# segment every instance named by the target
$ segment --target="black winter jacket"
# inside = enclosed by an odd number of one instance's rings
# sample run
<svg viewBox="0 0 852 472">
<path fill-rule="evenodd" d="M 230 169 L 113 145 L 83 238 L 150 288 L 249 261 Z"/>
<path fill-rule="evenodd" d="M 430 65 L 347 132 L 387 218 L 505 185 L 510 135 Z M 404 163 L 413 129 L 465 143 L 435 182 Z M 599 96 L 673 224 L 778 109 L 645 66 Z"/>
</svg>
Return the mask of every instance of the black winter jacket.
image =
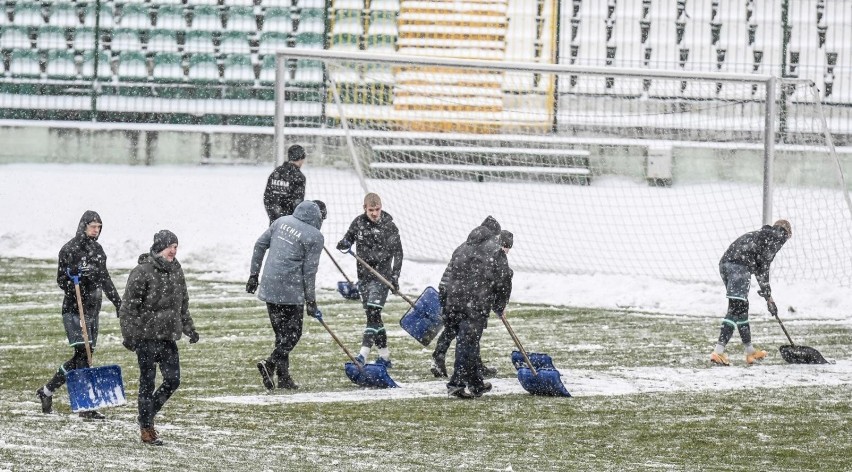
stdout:
<svg viewBox="0 0 852 472">
<path fill-rule="evenodd" d="M 471 316 L 484 316 L 491 310 L 499 313 L 504 310 L 511 294 L 513 273 L 508 264 L 508 259 L 501 249 L 497 240 L 500 230 L 499 224 L 490 216 L 483 224 L 472 231 L 465 242 L 455 250 L 441 280 L 441 290 L 445 295 L 445 310 L 465 313 Z"/>
<path fill-rule="evenodd" d="M 775 256 L 788 239 L 786 233 L 782 228 L 768 225 L 764 225 L 760 230 L 749 232 L 736 239 L 729 247 L 723 255 L 720 261 L 720 265 L 724 263 L 732 263 L 747 267 L 750 273 L 754 275 L 758 282 L 763 296 L 767 297 L 771 296 L 770 279 L 770 266 Z"/>
<path fill-rule="evenodd" d="M 366 214 L 361 214 L 353 220 L 343 238 L 347 243 L 356 245 L 356 252 L 360 258 L 390 281 L 398 280 L 403 262 L 403 250 L 398 229 L 389 213 L 383 211 L 377 223 L 372 222 Z M 357 268 L 358 279 L 365 282 L 378 280 L 367 268 L 358 263 Z"/>
<path fill-rule="evenodd" d="M 264 206 L 269 217 L 270 223 L 282 216 L 291 215 L 298 204 L 304 200 L 306 184 L 305 176 L 297 166 L 290 162 L 287 162 L 273 170 L 268 179 L 263 198 Z"/>
<path fill-rule="evenodd" d="M 158 255 L 148 253 L 140 255 L 138 260 L 139 264 L 130 272 L 120 313 L 120 325 L 124 339 L 133 342 L 141 340 L 179 340 L 182 333 L 191 336 L 195 331 L 194 323 L 188 311 L 188 293 L 184 276 L 180 263 L 176 260 L 170 263 Z"/>
<path fill-rule="evenodd" d="M 112 281 L 106 265 L 107 257 L 101 245 L 97 242 L 97 238 L 89 238 L 86 234 L 86 226 L 93 221 L 102 222 L 97 212 L 88 210 L 82 216 L 78 224 L 76 235 L 61 248 L 58 257 L 57 284 L 65 293 L 62 307 L 63 313 L 77 313 L 76 294 L 73 281 L 68 275 L 68 271 L 80 274 L 80 287 L 84 312 L 89 315 L 98 314 L 102 304 L 102 293 L 106 294 L 108 299 L 118 308 L 121 302 L 120 297 Z"/>
</svg>

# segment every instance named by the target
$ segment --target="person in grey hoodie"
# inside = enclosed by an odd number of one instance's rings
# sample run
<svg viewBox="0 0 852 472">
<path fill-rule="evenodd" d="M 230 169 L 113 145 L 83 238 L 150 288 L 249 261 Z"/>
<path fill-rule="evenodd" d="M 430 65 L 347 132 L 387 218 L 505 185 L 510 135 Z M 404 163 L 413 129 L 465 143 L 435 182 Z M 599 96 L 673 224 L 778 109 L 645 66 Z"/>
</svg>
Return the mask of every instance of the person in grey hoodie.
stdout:
<svg viewBox="0 0 852 472">
<path fill-rule="evenodd" d="M 156 233 L 149 253 L 140 255 L 137 266 L 129 274 L 120 314 L 120 325 L 123 337 L 123 344 L 127 349 L 136 353 L 140 372 L 138 406 L 138 420 L 141 430 L 141 439 L 144 444 L 163 445 L 154 426 L 154 417 L 177 389 L 181 381 L 179 352 L 176 342 L 185 333 L 191 344 L 198 342 L 199 337 L 188 309 L 188 293 L 182 268 L 176 257 L 178 242 L 177 236 L 169 230 L 162 230 Z M 155 390 L 156 369 L 158 365 L 163 379 L 162 384 Z"/>
<path fill-rule="evenodd" d="M 289 355 L 301 338 L 304 311 L 318 319 L 322 316 L 316 305 L 315 282 L 320 257 L 324 244 L 324 236 L 320 233 L 325 205 L 321 202 L 307 200 L 298 204 L 292 214 L 278 218 L 256 241 L 250 267 L 250 275 L 246 287 L 247 293 L 255 293 L 259 286 L 258 298 L 266 303 L 271 325 L 275 335 L 275 347 L 269 357 L 257 363 L 264 387 L 270 390 L 274 389 L 273 374 L 277 375 L 279 389 L 297 389 L 298 385 L 293 380 L 289 371 Z M 266 262 L 259 282 L 259 276 L 265 254 Z"/>
</svg>

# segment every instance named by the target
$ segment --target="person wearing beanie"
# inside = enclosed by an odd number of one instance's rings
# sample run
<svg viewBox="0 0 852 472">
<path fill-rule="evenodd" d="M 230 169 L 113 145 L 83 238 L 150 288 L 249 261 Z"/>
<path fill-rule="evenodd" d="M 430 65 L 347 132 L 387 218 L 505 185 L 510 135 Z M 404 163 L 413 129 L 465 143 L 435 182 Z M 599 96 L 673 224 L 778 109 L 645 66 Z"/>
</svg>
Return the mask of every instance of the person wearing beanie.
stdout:
<svg viewBox="0 0 852 472">
<path fill-rule="evenodd" d="M 444 328 L 438 337 L 435 348 L 432 354 L 432 364 L 430 370 L 435 377 L 447 377 L 446 362 L 446 355 L 451 344 L 457 335 L 457 326 L 445 324 Z M 505 265 L 508 269 L 508 263 L 507 255 L 513 244 L 513 234 L 506 230 L 501 230 L 497 238 L 501 252 L 497 254 L 498 259 L 501 265 Z M 483 378 L 494 378 L 497 374 L 497 369 L 493 367 L 488 367 L 483 364 L 480 358 L 480 365 L 479 369 Z M 492 216 L 483 221 L 483 226 L 491 230 L 496 230 L 499 226 Z M 445 299 L 445 285 L 439 285 L 439 295 L 442 301 Z M 508 290 L 511 294 L 511 275 L 508 278 Z M 483 327 L 487 327 L 487 319 Z"/>
<path fill-rule="evenodd" d="M 315 284 L 319 261 L 324 245 L 324 237 L 320 231 L 323 219 L 322 210 L 324 203 L 307 200 L 300 203 L 292 214 L 278 219 L 256 240 L 250 266 L 250 276 L 246 285 L 246 292 L 253 293 L 259 289 L 257 297 L 266 303 L 270 321 L 275 337 L 274 349 L 269 356 L 256 364 L 264 386 L 268 391 L 275 388 L 274 379 L 277 375 L 278 389 L 299 389 L 290 373 L 290 354 L 301 338 L 303 326 L 303 317 L 305 310 L 311 316 L 321 319 L 322 315 L 316 304 Z"/>
<path fill-rule="evenodd" d="M 297 205 L 304 200 L 306 185 L 306 179 L 301 170 L 306 158 L 306 152 L 302 146 L 295 144 L 289 147 L 287 161 L 274 169 L 268 178 L 263 197 L 264 208 L 268 216 L 270 225 L 280 217 L 292 214 Z"/>
<path fill-rule="evenodd" d="M 129 273 L 120 314 L 120 324 L 124 347 L 136 354 L 139 367 L 138 421 L 141 439 L 144 444 L 155 445 L 163 444 L 154 425 L 154 418 L 181 383 L 180 359 L 177 342 L 183 335 L 187 335 L 190 345 L 198 342 L 200 338 L 188 309 L 189 297 L 183 270 L 177 258 L 178 237 L 170 230 L 161 230 L 154 235 L 150 251 L 139 256 L 137 266 Z M 155 389 L 155 383 L 157 366 L 162 374 L 162 383 Z"/>
<path fill-rule="evenodd" d="M 710 357 L 711 363 L 724 366 L 730 365 L 730 361 L 724 351 L 736 328 L 745 347 L 745 362 L 749 365 L 765 358 L 768 353 L 764 350 L 758 350 L 753 347 L 748 317 L 749 302 L 748 297 L 751 275 L 755 276 L 759 286 L 758 294 L 766 300 L 768 310 L 773 316 L 777 316 L 777 307 L 772 296 L 770 284 L 770 266 L 779 250 L 792 236 L 792 228 L 789 221 L 780 218 L 772 225 L 764 225 L 761 229 L 747 233 L 737 238 L 728 248 L 719 262 L 719 269 L 722 280 L 725 285 L 728 302 L 727 314 L 723 320 L 718 341 Z"/>
<path fill-rule="evenodd" d="M 377 193 L 368 193 L 364 199 L 363 206 L 364 212 L 352 221 L 347 231 L 337 245 L 337 249 L 345 252 L 356 246 L 358 255 L 362 260 L 385 278 L 393 286 L 389 287 L 360 262 L 356 263 L 358 279 L 358 289 L 366 317 L 366 325 L 363 333 L 361 349 L 355 360 L 362 365 L 366 364 L 374 344 L 378 349 L 378 358 L 375 362 L 388 368 L 392 367 L 385 329 L 382 318 L 382 312 L 390 287 L 396 294 L 399 289 L 399 278 L 403 261 L 403 251 L 399 231 L 390 214 L 382 210 L 382 200 Z"/>
<path fill-rule="evenodd" d="M 466 241 L 455 250 L 439 284 L 439 293 L 445 330 L 454 330 L 456 334 L 456 353 L 453 373 L 447 384 L 448 395 L 466 399 L 478 397 L 491 390 L 491 383 L 484 381 L 479 341 L 491 310 L 502 316 L 510 296 L 512 272 L 508 265 L 508 261 L 498 242 L 501 229 L 499 223 L 490 215 L 482 224 L 471 231 Z"/>
<path fill-rule="evenodd" d="M 66 373 L 75 369 L 89 367 L 85 343 L 81 326 L 75 284 L 79 285 L 83 315 L 85 319 L 90 351 L 94 353 L 97 342 L 99 329 L 99 314 L 102 304 L 102 292 L 112 302 L 118 312 L 121 306 L 121 299 L 107 268 L 107 257 L 102 247 L 97 241 L 101 233 L 103 224 L 101 218 L 97 212 L 89 210 L 84 212 L 78 223 L 75 236 L 61 248 L 58 257 L 57 284 L 63 290 L 62 317 L 67 339 L 74 352 L 72 358 L 62 364 L 52 378 L 36 392 L 42 407 L 42 412 L 46 414 L 53 412 L 52 404 L 55 391 L 66 383 Z M 97 410 L 79 413 L 85 419 L 105 419 Z"/>
</svg>

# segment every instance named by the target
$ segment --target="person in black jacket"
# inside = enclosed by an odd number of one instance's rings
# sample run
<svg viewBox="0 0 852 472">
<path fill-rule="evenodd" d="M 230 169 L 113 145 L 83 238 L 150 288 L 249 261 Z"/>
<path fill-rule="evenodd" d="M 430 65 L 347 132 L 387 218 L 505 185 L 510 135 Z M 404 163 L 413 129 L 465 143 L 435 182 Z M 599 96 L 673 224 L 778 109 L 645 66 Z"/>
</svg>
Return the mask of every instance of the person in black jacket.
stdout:
<svg viewBox="0 0 852 472">
<path fill-rule="evenodd" d="M 138 264 L 130 273 L 126 286 L 120 317 L 123 344 L 127 349 L 136 353 L 139 369 L 138 423 L 142 442 L 151 445 L 163 445 L 154 426 L 154 418 L 181 383 L 179 350 L 176 341 L 186 334 L 191 345 L 198 342 L 200 338 L 188 309 L 188 292 L 182 267 L 176 257 L 179 238 L 170 230 L 162 230 L 155 234 L 150 251 L 139 256 Z M 157 365 L 162 375 L 162 384 L 155 390 L 155 384 Z"/>
<path fill-rule="evenodd" d="M 457 326 L 445 321 L 444 328 L 436 341 L 436 345 L 432 355 L 433 361 L 430 370 L 435 377 L 447 377 L 446 362 L 446 354 L 451 344 L 457 335 Z M 502 251 L 497 257 L 506 258 L 504 263 L 508 268 L 508 261 L 507 257 L 508 253 L 513 246 L 513 233 L 506 230 L 501 230 L 498 239 L 499 244 Z M 439 285 L 439 297 L 442 307 L 442 319 L 446 319 L 445 301 L 446 295 L 445 281 L 442 281 Z M 497 372 L 496 368 L 486 366 L 481 363 L 480 370 L 483 378 L 487 378 L 496 376 Z M 511 276 L 509 280 L 511 283 Z"/>
<path fill-rule="evenodd" d="M 336 246 L 341 251 L 348 251 L 355 243 L 358 256 L 390 282 L 395 293 L 399 290 L 398 282 L 403 260 L 403 250 L 398 229 L 389 213 L 383 211 L 381 198 L 376 193 L 368 193 L 364 200 L 364 212 L 353 220 L 348 230 Z M 387 337 L 381 315 L 389 290 L 384 283 L 359 262 L 357 266 L 358 288 L 366 314 L 367 322 L 362 341 L 362 346 L 356 360 L 363 365 L 369 357 L 371 348 L 375 344 L 379 350 L 379 357 L 375 363 L 392 367 L 387 341 Z"/>
<path fill-rule="evenodd" d="M 775 222 L 772 226 L 766 225 L 759 230 L 746 233 L 735 240 L 724 253 L 719 264 L 720 275 L 726 287 L 728 302 L 728 311 L 723 321 L 719 338 L 710 358 L 712 363 L 726 366 L 731 365 L 728 356 L 724 353 L 725 347 L 733 334 L 734 328 L 738 330 L 746 351 L 746 363 L 751 364 L 766 357 L 766 350 L 757 350 L 752 346 L 750 328 L 748 318 L 748 295 L 751 275 L 755 276 L 759 286 L 758 294 L 766 300 L 770 314 L 777 315 L 777 307 L 772 297 L 770 283 L 770 266 L 776 254 L 792 235 L 791 223 L 782 219 Z"/>
<path fill-rule="evenodd" d="M 301 168 L 305 161 L 306 155 L 304 148 L 299 145 L 291 145 L 288 150 L 288 161 L 274 169 L 268 179 L 263 198 L 264 206 L 268 216 L 270 225 L 281 216 L 291 215 L 298 204 L 304 200 L 306 185 L 306 180 Z"/>
<path fill-rule="evenodd" d="M 447 384 L 448 394 L 461 398 L 475 398 L 491 390 L 491 384 L 483 380 L 481 371 L 480 340 L 490 310 L 502 317 L 511 292 L 512 271 L 508 266 L 508 261 L 498 243 L 496 237 L 500 232 L 500 224 L 490 215 L 483 223 L 472 231 L 465 242 L 455 250 L 442 278 L 445 294 L 444 301 L 446 322 L 457 330 L 456 354 L 453 374 Z"/>
<path fill-rule="evenodd" d="M 67 338 L 74 351 L 72 358 L 62 364 L 51 380 L 37 391 L 43 413 L 52 413 L 52 397 L 55 391 L 65 384 L 67 372 L 79 368 L 89 367 L 81 325 L 74 280 L 78 279 L 90 348 L 93 353 L 97 342 L 99 327 L 99 314 L 102 303 L 102 292 L 113 303 L 118 313 L 121 306 L 121 299 L 112 281 L 106 265 L 107 257 L 102 247 L 97 241 L 102 229 L 102 221 L 98 213 L 88 209 L 82 216 L 77 227 L 76 235 L 61 248 L 58 257 L 57 284 L 63 291 L 62 316 Z M 104 419 L 103 415 L 97 411 L 79 413 L 84 419 Z"/>
</svg>

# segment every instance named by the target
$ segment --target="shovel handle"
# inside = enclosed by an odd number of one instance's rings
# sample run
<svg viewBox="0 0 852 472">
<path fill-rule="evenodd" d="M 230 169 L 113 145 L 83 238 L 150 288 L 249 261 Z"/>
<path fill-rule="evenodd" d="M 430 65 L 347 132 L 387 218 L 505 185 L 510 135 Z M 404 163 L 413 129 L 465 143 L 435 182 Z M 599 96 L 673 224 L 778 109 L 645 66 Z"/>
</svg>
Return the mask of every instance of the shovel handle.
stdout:
<svg viewBox="0 0 852 472">
<path fill-rule="evenodd" d="M 538 376 L 537 370 L 536 370 L 517 336 L 511 326 L 508 322 L 505 311 L 503 315 L 499 317 L 503 323 L 525 360 L 534 376 Z"/>
<path fill-rule="evenodd" d="M 351 360 L 354 365 L 358 368 L 360 372 L 363 372 L 363 367 L 357 362 L 355 358 L 324 321 L 322 318 L 317 318 L 317 319 L 331 336 L 333 339 L 342 349 Z"/>
<path fill-rule="evenodd" d="M 795 344 L 791 338 L 788 332 L 782 322 L 776 311 L 774 315 L 776 319 L 781 327 L 784 333 L 789 341 L 791 346 L 795 346 Z"/>
<path fill-rule="evenodd" d="M 413 308 L 415 308 L 414 302 L 404 294 L 394 289 L 393 284 L 384 277 L 376 270 L 368 264 L 366 262 L 350 249 L 348 253 L 355 257 L 357 261 L 365 267 L 374 275 L 384 284 L 390 289 L 392 293 L 401 297 Z"/>
<path fill-rule="evenodd" d="M 350 284 L 352 283 L 351 281 L 338 263 L 329 251 L 324 245 L 323 248 L 325 252 L 329 257 L 332 261 L 335 266 L 340 272 L 346 281 L 346 282 Z"/>
<path fill-rule="evenodd" d="M 74 282 L 76 296 L 77 306 L 80 318 L 80 324 L 86 352 L 88 365 L 90 368 L 92 365 L 92 354 L 90 345 L 82 302 L 81 291 L 79 287 L 79 283 L 76 279 Z"/>
</svg>

